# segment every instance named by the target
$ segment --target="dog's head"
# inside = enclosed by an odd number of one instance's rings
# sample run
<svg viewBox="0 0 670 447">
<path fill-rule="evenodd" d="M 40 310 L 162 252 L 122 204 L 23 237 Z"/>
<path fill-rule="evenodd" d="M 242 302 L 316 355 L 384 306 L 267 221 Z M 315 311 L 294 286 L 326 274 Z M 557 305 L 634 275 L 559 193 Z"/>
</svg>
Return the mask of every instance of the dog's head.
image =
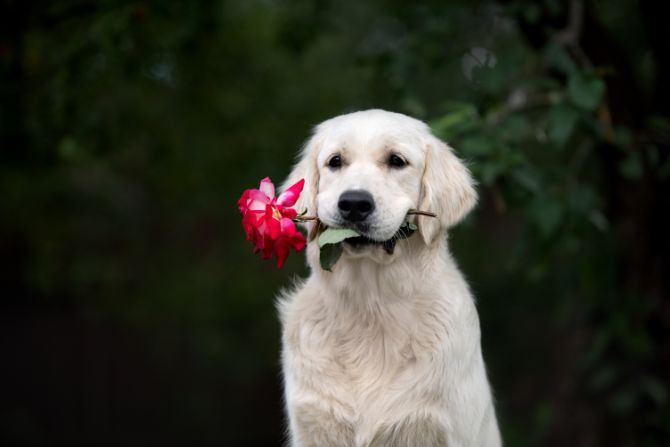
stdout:
<svg viewBox="0 0 670 447">
<path fill-rule="evenodd" d="M 300 158 L 284 186 L 292 184 L 300 178 L 305 178 L 305 188 L 296 206 L 299 212 L 307 210 L 309 215 L 317 215 L 326 226 L 338 228 L 352 228 L 371 241 L 381 242 L 392 238 L 407 218 L 407 213 L 411 208 L 435 213 L 437 218 L 419 216 L 416 221 L 425 244 L 430 244 L 469 212 L 476 202 L 476 195 L 470 173 L 447 145 L 432 135 L 425 123 L 401 114 L 376 109 L 339 116 L 319 124 L 301 152 Z M 375 245 L 370 245 L 359 250 L 375 250 Z"/>
</svg>

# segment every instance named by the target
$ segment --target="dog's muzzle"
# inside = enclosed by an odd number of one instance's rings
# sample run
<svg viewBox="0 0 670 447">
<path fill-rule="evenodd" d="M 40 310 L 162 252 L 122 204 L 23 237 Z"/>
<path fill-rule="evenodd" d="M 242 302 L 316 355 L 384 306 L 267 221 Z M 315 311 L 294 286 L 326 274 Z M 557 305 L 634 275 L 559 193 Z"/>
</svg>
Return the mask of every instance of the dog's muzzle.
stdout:
<svg viewBox="0 0 670 447">
<path fill-rule="evenodd" d="M 359 223 L 364 221 L 371 215 L 375 208 L 375 204 L 373 196 L 368 192 L 364 190 L 348 190 L 341 194 L 338 201 L 338 207 L 340 215 L 344 221 L 355 223 Z"/>
</svg>

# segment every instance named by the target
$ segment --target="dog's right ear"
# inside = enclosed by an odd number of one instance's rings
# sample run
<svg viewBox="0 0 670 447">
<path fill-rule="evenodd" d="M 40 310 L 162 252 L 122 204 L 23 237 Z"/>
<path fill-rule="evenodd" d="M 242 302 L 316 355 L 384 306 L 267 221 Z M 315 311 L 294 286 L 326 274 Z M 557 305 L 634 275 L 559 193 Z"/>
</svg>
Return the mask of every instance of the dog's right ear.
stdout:
<svg viewBox="0 0 670 447">
<path fill-rule="evenodd" d="M 457 158 L 450 147 L 435 137 L 431 135 L 426 143 L 426 166 L 422 181 L 422 197 L 420 203 L 421 209 L 435 213 L 438 217 L 434 218 L 421 216 L 418 220 L 419 230 L 426 244 L 430 244 L 435 238 L 467 215 L 476 203 L 477 197 L 472 176 L 463 162 Z"/>
<path fill-rule="evenodd" d="M 316 136 L 312 136 L 306 143 L 300 153 L 297 161 L 288 177 L 281 186 L 281 191 L 285 191 L 289 187 L 301 179 L 305 179 L 305 184 L 303 190 L 294 207 L 299 214 L 306 212 L 306 216 L 317 216 L 318 212 L 316 203 L 316 199 L 318 191 L 319 175 L 316 159 L 320 145 Z M 307 229 L 311 231 L 313 225 L 311 221 L 306 224 Z"/>
</svg>

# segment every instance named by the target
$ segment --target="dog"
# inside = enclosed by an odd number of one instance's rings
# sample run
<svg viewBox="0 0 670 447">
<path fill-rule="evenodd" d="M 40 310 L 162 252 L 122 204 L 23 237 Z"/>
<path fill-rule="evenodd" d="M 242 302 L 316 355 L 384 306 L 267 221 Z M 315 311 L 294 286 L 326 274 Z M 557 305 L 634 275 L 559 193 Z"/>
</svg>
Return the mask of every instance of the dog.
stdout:
<svg viewBox="0 0 670 447">
<path fill-rule="evenodd" d="M 447 229 L 461 220 L 475 205 L 477 197 L 470 172 L 449 146 L 431 134 L 427 124 L 405 115 L 381 110 L 368 110 L 337 116 L 318 125 L 303 149 L 283 188 L 305 178 L 305 187 L 295 209 L 318 217 L 323 226 L 353 229 L 363 236 L 343 243 L 343 255 L 329 272 L 320 267 L 318 245 L 314 239 L 306 245 L 310 276 L 279 295 L 277 305 L 282 327 L 282 360 L 289 443 L 293 447 L 374 447 L 501 446 L 501 441 L 490 388 L 481 351 L 479 319 L 469 287 L 448 250 Z M 393 250 L 383 248 L 407 219 L 417 226 L 416 234 L 398 240 Z M 432 212 L 437 217 L 408 215 L 411 209 Z M 306 225 L 314 233 L 313 222 Z"/>
</svg>

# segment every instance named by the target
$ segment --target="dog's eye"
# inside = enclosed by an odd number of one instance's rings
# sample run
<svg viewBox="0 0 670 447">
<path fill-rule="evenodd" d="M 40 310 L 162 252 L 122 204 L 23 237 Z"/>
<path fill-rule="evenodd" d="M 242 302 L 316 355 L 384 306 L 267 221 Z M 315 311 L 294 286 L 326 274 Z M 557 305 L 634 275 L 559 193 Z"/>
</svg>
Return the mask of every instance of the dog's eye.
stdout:
<svg viewBox="0 0 670 447">
<path fill-rule="evenodd" d="M 331 157 L 328 162 L 328 166 L 332 169 L 337 169 L 341 167 L 342 165 L 342 161 L 341 156 L 337 155 L 336 155 L 332 157 Z"/>
<path fill-rule="evenodd" d="M 392 154 L 389 158 L 388 162 L 391 167 L 397 168 L 401 168 L 406 167 L 407 163 L 403 158 L 396 154 Z"/>
</svg>

